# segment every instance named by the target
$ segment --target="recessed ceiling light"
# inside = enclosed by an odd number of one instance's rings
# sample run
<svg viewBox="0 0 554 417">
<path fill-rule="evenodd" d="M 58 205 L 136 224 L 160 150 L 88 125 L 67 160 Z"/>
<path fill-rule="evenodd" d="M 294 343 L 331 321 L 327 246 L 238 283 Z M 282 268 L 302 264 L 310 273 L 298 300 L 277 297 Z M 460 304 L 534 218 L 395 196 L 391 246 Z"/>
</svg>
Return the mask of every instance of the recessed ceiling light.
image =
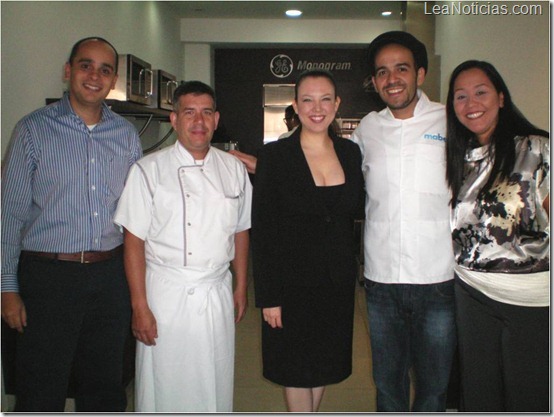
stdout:
<svg viewBox="0 0 554 417">
<path fill-rule="evenodd" d="M 390 11 L 385 11 L 381 13 L 383 17 L 384 16 L 388 16 L 392 15 L 392 12 Z"/>
<path fill-rule="evenodd" d="M 302 11 L 298 10 L 288 10 L 284 13 L 288 16 L 291 17 L 300 17 L 298 16 L 302 15 Z"/>
</svg>

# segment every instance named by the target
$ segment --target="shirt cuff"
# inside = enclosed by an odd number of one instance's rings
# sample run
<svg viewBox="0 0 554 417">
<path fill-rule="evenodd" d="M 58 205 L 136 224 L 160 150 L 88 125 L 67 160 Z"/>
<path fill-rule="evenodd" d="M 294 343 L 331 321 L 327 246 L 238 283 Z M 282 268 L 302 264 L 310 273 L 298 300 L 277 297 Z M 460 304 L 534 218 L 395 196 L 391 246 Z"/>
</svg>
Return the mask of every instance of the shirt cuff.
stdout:
<svg viewBox="0 0 554 417">
<path fill-rule="evenodd" d="M 19 288 L 17 276 L 16 274 L 6 274 L 1 276 L 1 292 L 14 292 L 18 293 L 19 292 Z"/>
</svg>

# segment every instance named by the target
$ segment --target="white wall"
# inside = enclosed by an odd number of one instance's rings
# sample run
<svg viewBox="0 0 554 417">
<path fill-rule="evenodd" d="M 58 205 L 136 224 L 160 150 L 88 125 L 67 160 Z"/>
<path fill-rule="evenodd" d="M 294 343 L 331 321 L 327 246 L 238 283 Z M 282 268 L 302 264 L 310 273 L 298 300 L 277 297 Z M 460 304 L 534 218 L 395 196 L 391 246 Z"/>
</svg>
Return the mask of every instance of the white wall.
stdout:
<svg viewBox="0 0 554 417">
<path fill-rule="evenodd" d="M 183 18 L 181 22 L 181 39 L 185 44 L 185 68 L 183 79 L 198 79 L 213 85 L 210 81 L 213 74 L 213 63 L 210 44 L 219 46 L 232 45 L 239 48 L 241 44 L 247 45 L 290 44 L 314 45 L 316 47 L 320 44 L 348 44 L 367 45 L 375 37 L 385 31 L 402 29 L 402 22 L 398 20 L 319 20 L 301 19 L 297 20 L 267 19 L 252 20 L 244 19 L 213 19 Z"/>
<path fill-rule="evenodd" d="M 441 56 L 441 101 L 445 103 L 450 74 L 457 65 L 468 59 L 475 59 L 487 61 L 494 65 L 507 83 L 514 102 L 526 117 L 539 127 L 549 131 L 550 124 L 550 66 L 550 20 L 549 16 L 550 8 L 548 2 L 533 1 L 527 4 L 542 5 L 542 15 L 507 15 L 503 16 L 493 15 L 436 15 L 436 53 Z M 524 2 L 500 3 L 510 7 L 523 4 Z M 438 4 L 449 4 L 452 2 L 444 2 Z"/>
<path fill-rule="evenodd" d="M 185 42 L 232 43 L 280 43 L 295 44 L 299 43 L 310 44 L 366 44 L 377 35 L 388 30 L 400 30 L 401 21 L 395 20 L 338 20 L 292 19 L 288 20 L 280 19 L 213 19 L 183 18 L 181 22 L 181 40 Z"/>
<path fill-rule="evenodd" d="M 1 150 L 4 157 L 13 128 L 20 118 L 45 104 L 45 98 L 60 97 L 66 87 L 63 81 L 63 67 L 72 46 L 77 40 L 89 36 L 101 36 L 113 43 L 119 53 L 131 53 L 151 63 L 154 69 L 161 69 L 176 75 L 182 73 L 183 49 L 180 40 L 179 17 L 163 2 L 61 1 L 2 1 L 1 6 L 1 94 Z"/>
</svg>

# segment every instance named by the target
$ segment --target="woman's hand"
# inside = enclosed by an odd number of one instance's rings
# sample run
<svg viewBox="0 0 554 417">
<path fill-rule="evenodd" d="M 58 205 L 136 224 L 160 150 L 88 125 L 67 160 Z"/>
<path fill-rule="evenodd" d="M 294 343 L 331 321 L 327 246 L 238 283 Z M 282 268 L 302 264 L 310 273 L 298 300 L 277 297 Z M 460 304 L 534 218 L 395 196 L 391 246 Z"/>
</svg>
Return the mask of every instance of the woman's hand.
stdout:
<svg viewBox="0 0 554 417">
<path fill-rule="evenodd" d="M 264 320 L 273 328 L 281 328 L 283 327 L 281 317 L 281 306 L 277 306 L 279 307 L 264 308 L 262 309 L 263 315 Z"/>
<path fill-rule="evenodd" d="M 253 174 L 255 174 L 257 162 L 257 158 L 255 156 L 244 153 L 237 150 L 230 150 L 229 153 L 233 155 L 239 159 L 244 164 L 246 168 L 248 173 Z"/>
</svg>

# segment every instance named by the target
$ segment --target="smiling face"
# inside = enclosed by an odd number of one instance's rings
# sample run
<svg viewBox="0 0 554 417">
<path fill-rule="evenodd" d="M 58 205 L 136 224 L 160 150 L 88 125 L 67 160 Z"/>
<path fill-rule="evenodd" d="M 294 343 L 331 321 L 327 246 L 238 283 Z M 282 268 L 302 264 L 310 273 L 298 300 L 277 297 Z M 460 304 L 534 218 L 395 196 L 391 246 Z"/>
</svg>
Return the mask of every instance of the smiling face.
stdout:
<svg viewBox="0 0 554 417">
<path fill-rule="evenodd" d="M 321 76 L 309 76 L 302 79 L 300 84 L 297 87 L 297 96 L 293 102 L 293 106 L 301 122 L 303 131 L 318 133 L 327 132 L 328 128 L 335 118 L 336 113 L 340 104 L 340 98 L 336 96 L 335 88 L 332 83 L 328 78 Z"/>
<path fill-rule="evenodd" d="M 199 94 L 189 93 L 179 97 L 179 102 L 176 110 L 170 114 L 171 125 L 177 133 L 179 142 L 195 159 L 199 160 L 203 159 L 208 151 L 210 142 L 217 127 L 219 119 L 219 113 L 215 111 L 213 98 L 207 94 Z"/>
<path fill-rule="evenodd" d="M 372 77 L 373 83 L 379 95 L 397 119 L 405 119 L 413 117 L 413 113 L 417 102 L 417 88 L 423 83 L 425 76 L 425 71 L 422 67 L 416 70 L 414 58 L 412 52 L 408 49 L 400 45 L 394 44 L 389 44 L 381 49 L 375 57 L 375 76 Z"/>
<path fill-rule="evenodd" d="M 474 133 L 481 145 L 488 144 L 491 136 L 495 129 L 498 123 L 499 111 L 504 105 L 504 96 L 502 92 L 498 92 L 486 74 L 481 69 L 473 68 L 460 73 L 454 83 L 453 107 L 457 118 L 467 129 Z"/>
<path fill-rule="evenodd" d="M 104 42 L 97 40 L 90 40 L 81 44 L 72 62 L 66 63 L 64 68 L 65 78 L 69 83 L 70 101 L 74 109 L 78 114 L 82 111 L 91 109 L 95 110 L 99 110 L 103 101 L 114 87 L 117 80 L 116 70 L 117 66 L 117 58 L 112 48 Z"/>
</svg>

